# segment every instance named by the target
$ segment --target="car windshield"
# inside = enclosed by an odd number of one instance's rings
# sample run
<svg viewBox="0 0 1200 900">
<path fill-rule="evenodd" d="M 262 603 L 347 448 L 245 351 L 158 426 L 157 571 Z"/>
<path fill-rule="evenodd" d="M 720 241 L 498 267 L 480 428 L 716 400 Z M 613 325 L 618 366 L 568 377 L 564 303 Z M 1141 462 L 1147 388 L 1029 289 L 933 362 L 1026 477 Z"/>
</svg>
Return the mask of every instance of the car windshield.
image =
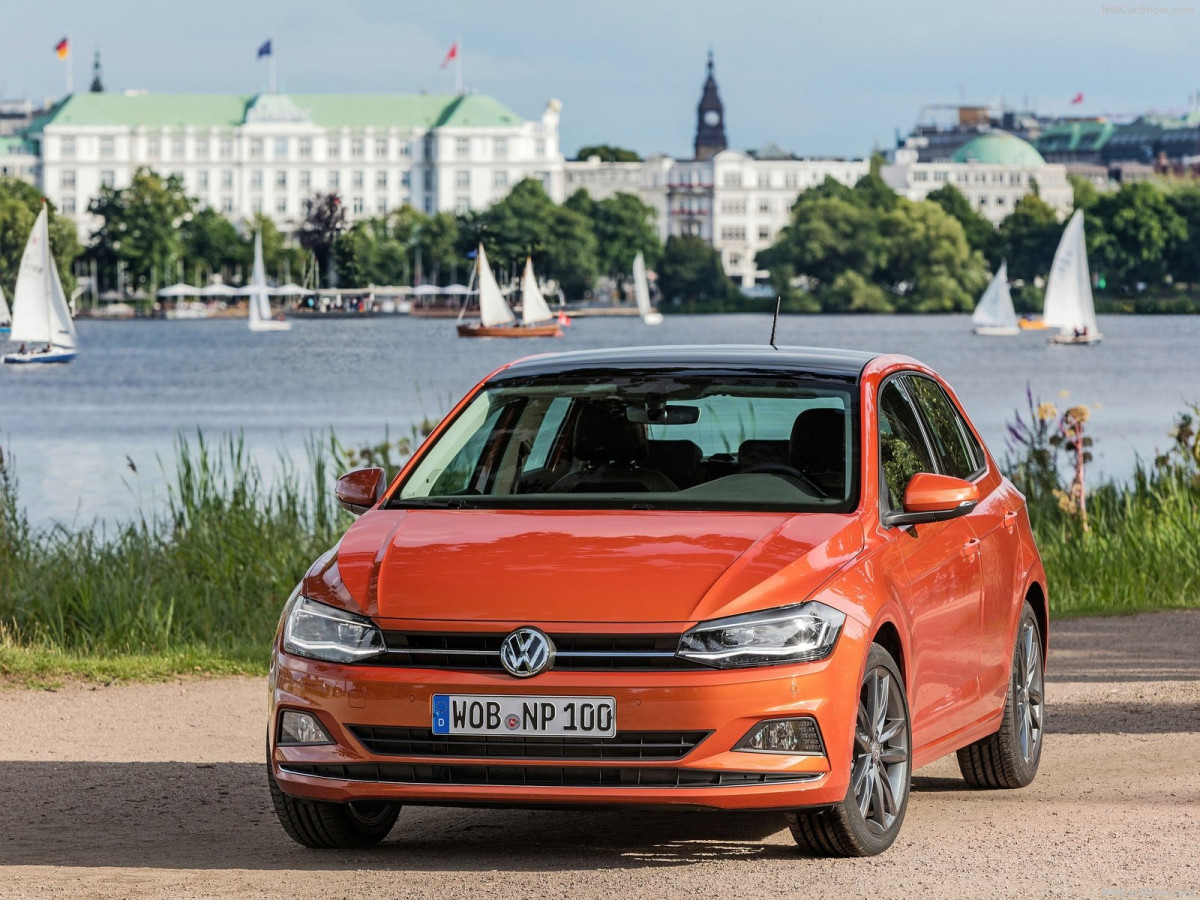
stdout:
<svg viewBox="0 0 1200 900">
<path fill-rule="evenodd" d="M 443 507 L 682 509 L 846 512 L 857 506 L 858 425 L 854 386 L 813 376 L 789 378 L 663 373 L 589 374 L 583 377 L 541 376 L 490 383 L 464 408 L 428 449 L 388 502 L 390 508 Z"/>
</svg>

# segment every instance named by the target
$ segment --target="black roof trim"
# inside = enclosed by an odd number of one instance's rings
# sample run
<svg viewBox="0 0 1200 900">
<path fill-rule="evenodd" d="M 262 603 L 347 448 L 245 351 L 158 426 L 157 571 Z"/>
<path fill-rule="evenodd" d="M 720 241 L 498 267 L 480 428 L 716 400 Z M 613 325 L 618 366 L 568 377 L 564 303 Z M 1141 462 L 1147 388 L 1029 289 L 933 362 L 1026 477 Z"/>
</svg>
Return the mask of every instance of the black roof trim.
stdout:
<svg viewBox="0 0 1200 900">
<path fill-rule="evenodd" d="M 686 369 L 731 371 L 746 370 L 760 373 L 803 374 L 849 377 L 857 380 L 868 363 L 880 355 L 870 352 L 824 348 L 782 347 L 777 350 L 763 345 L 669 345 L 600 349 L 539 355 L 519 360 L 495 375 L 493 380 L 502 380 L 513 377 L 550 375 L 613 370 L 664 369 Z"/>
</svg>

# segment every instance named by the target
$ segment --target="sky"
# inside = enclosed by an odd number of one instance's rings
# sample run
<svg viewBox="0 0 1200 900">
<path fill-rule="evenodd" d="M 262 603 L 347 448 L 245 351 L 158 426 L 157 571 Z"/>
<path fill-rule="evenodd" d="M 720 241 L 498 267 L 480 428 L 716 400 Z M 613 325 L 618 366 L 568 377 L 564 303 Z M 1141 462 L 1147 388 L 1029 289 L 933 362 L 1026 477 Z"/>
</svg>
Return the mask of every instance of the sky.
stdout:
<svg viewBox="0 0 1200 900">
<path fill-rule="evenodd" d="M 707 50 L 713 51 L 731 148 L 752 149 L 772 141 L 800 155 L 860 156 L 894 143 L 897 128 L 907 133 L 928 104 L 1001 103 L 1052 113 L 1129 115 L 1145 111 L 1184 113 L 1200 84 L 1200 0 L 1161 0 L 1163 5 L 1073 0 L 937 0 L 818 2 L 807 0 L 639 0 L 508 0 L 440 0 L 423 3 L 376 0 L 228 0 L 135 2 L 128 0 L 45 0 L 40 3 L 8 4 L 0 24 L 0 97 L 40 99 L 63 93 L 66 74 L 53 45 L 69 34 L 76 89 L 87 89 L 94 50 L 101 51 L 106 89 L 142 88 L 157 92 L 258 92 L 267 86 L 267 66 L 254 52 L 269 37 L 275 45 L 280 90 L 302 92 L 446 92 L 454 90 L 453 67 L 439 68 L 448 48 L 460 37 L 465 88 L 494 96 L 525 118 L 537 118 L 550 97 L 562 100 L 561 145 L 569 156 L 585 144 L 610 143 L 647 153 L 690 156 Z M 1072 108 L 1069 100 L 1081 91 L 1085 102 Z"/>
</svg>

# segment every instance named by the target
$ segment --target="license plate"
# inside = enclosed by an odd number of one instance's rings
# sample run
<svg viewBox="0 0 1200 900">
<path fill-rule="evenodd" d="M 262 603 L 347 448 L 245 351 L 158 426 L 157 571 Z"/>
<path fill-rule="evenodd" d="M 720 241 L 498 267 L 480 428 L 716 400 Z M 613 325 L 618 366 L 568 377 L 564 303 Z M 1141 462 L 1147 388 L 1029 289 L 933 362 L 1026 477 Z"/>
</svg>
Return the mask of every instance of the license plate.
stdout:
<svg viewBox="0 0 1200 900">
<path fill-rule="evenodd" d="M 433 698 L 432 729 L 435 734 L 472 734 L 481 735 L 614 737 L 616 732 L 615 699 L 610 697 L 587 697 L 435 694 Z"/>
</svg>

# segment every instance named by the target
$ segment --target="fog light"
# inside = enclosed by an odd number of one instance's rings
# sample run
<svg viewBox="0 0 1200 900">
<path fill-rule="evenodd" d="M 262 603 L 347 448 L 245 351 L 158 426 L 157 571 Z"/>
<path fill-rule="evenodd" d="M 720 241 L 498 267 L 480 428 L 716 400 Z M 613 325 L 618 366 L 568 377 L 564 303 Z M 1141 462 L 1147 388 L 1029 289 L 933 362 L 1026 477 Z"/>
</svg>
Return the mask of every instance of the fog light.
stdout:
<svg viewBox="0 0 1200 900">
<path fill-rule="evenodd" d="M 803 755 L 825 755 L 821 734 L 815 719 L 808 717 L 769 720 L 758 723 L 733 749 L 743 751 L 777 753 Z"/>
<path fill-rule="evenodd" d="M 315 716 L 308 713 L 285 709 L 280 718 L 278 745 L 305 745 L 330 744 L 334 742 Z"/>
</svg>

